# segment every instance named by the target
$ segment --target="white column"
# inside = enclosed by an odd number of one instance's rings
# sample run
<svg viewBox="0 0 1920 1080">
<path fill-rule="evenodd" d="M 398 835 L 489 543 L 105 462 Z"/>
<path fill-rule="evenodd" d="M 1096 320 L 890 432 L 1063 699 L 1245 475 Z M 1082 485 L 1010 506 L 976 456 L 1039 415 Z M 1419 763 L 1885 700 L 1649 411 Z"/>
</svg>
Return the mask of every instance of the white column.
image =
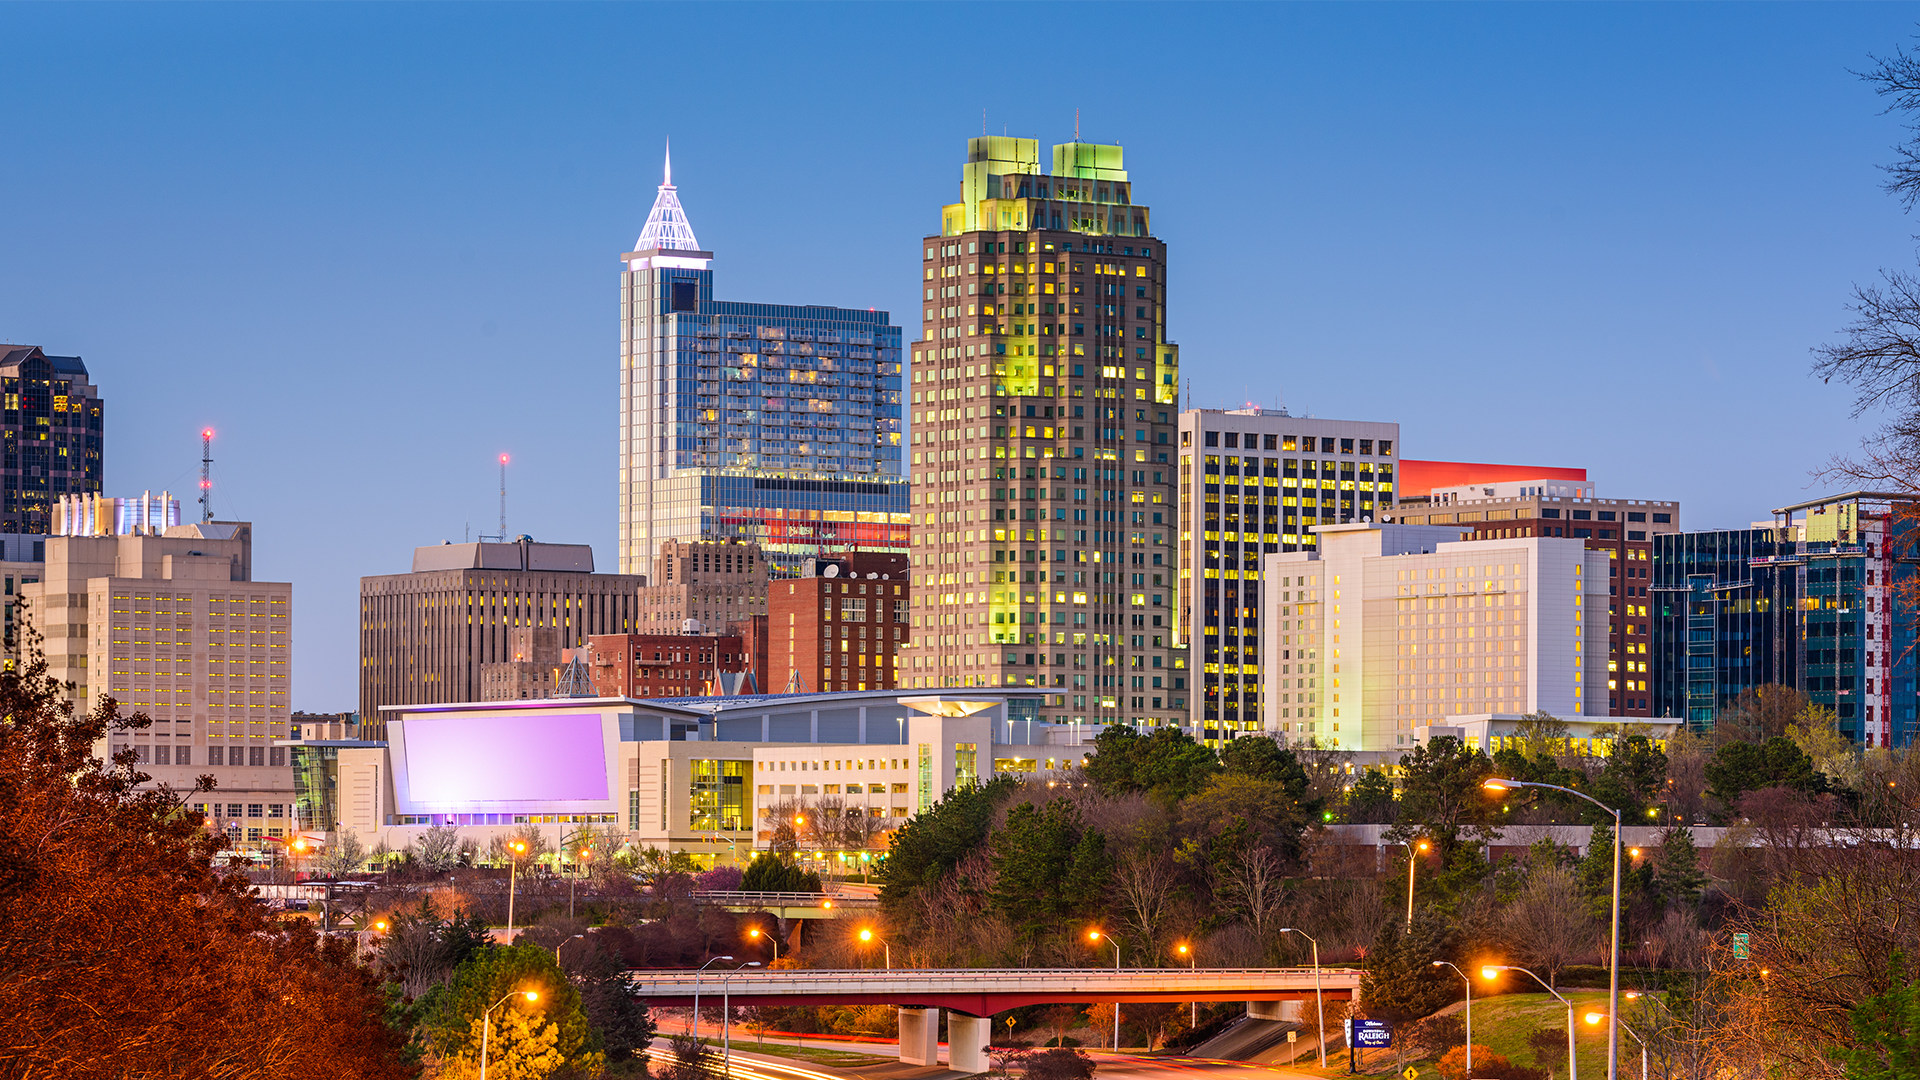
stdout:
<svg viewBox="0 0 1920 1080">
<path fill-rule="evenodd" d="M 937 1009 L 901 1007 L 899 1011 L 899 1060 L 903 1063 L 926 1066 L 938 1065 L 938 1025 L 939 1013 Z"/>
<path fill-rule="evenodd" d="M 948 1015 L 949 1070 L 971 1075 L 987 1072 L 989 1066 L 987 1050 L 992 1034 L 992 1019 L 969 1016 L 949 1010 Z"/>
</svg>

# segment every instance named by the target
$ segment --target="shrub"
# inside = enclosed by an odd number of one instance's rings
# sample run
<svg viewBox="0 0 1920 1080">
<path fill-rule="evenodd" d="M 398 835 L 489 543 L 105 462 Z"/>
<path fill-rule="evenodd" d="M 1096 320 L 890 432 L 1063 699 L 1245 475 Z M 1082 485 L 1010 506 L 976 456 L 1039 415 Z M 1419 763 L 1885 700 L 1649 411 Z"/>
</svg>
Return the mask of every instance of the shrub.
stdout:
<svg viewBox="0 0 1920 1080">
<path fill-rule="evenodd" d="M 1516 1064 L 1485 1046 L 1476 1044 L 1472 1048 L 1473 1065 L 1472 1074 L 1473 1080 L 1545 1080 L 1545 1073 L 1540 1070 Z M 1444 1080 L 1466 1080 L 1466 1046 L 1456 1046 L 1440 1058 L 1436 1065 Z"/>
</svg>

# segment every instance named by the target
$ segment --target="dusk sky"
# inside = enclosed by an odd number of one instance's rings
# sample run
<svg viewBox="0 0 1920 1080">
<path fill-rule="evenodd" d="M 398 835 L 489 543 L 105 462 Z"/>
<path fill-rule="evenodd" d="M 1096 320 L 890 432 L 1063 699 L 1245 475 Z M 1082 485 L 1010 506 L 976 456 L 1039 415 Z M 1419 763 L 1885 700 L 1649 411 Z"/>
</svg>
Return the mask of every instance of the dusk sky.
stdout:
<svg viewBox="0 0 1920 1080">
<path fill-rule="evenodd" d="M 358 577 L 408 570 L 412 547 L 498 529 L 497 454 L 511 453 L 508 532 L 594 545 L 600 569 L 614 570 L 618 254 L 630 249 L 650 207 L 669 137 L 682 202 L 713 263 L 719 299 L 883 308 L 916 337 L 920 241 L 956 195 L 968 137 L 986 130 L 1066 142 L 1079 109 L 1083 138 L 1117 143 L 1171 261 L 1168 316 L 1195 404 L 1401 422 L 1403 456 L 1586 467 L 1603 497 L 1679 499 L 1685 529 L 1739 526 L 1823 491 L 1808 473 L 1866 430 L 1847 416 L 1848 392 L 1808 378 L 1809 348 L 1834 336 L 1852 283 L 1914 262 L 1917 225 L 1878 185 L 1902 128 L 1851 70 L 1914 39 L 1919 5 L 546 5 L 0 5 L 9 70 L 0 94 L 0 339 L 84 358 L 107 403 L 105 493 L 195 492 L 201 427 L 217 429 L 215 515 L 255 522 L 255 576 L 295 582 L 295 709 L 356 707 Z"/>
</svg>

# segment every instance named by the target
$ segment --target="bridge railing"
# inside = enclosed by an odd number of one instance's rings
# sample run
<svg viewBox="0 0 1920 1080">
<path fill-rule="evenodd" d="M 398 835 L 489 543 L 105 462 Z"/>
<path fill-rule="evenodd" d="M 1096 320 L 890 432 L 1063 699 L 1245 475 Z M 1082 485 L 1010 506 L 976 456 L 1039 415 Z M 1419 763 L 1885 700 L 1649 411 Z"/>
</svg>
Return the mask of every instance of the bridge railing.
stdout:
<svg viewBox="0 0 1920 1080">
<path fill-rule="evenodd" d="M 794 907 L 835 907 L 860 908 L 877 906 L 877 897 L 831 893 L 731 891 L 707 890 L 694 892 L 695 899 L 701 902 L 727 906 Z"/>
</svg>

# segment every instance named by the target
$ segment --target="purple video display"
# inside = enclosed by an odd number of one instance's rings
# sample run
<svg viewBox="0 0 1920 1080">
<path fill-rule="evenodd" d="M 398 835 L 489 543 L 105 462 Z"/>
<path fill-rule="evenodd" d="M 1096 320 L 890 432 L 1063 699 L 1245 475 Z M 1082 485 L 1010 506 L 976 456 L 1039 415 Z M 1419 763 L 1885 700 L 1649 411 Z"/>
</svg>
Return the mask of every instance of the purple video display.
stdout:
<svg viewBox="0 0 1920 1080">
<path fill-rule="evenodd" d="M 562 802 L 603 801 L 609 798 L 602 718 L 597 714 L 487 712 L 456 716 L 411 716 L 403 723 L 409 802 L 421 806 L 444 807 L 523 802 Z"/>
</svg>

